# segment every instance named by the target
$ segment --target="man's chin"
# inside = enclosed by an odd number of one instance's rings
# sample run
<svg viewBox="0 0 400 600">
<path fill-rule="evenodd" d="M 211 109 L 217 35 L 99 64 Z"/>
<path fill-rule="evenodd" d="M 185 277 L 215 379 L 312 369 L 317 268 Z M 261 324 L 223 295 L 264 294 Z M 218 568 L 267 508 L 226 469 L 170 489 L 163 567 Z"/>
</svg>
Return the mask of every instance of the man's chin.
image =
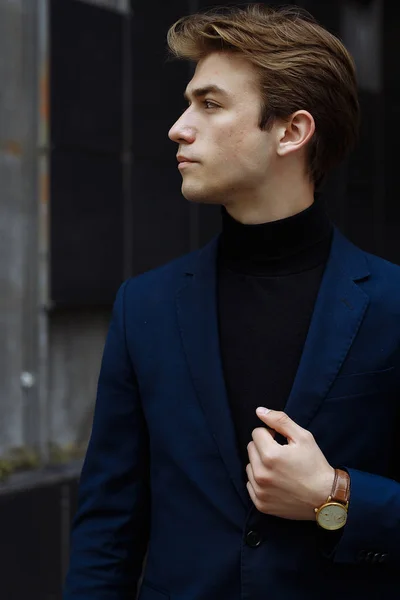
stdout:
<svg viewBox="0 0 400 600">
<path fill-rule="evenodd" d="M 187 201 L 192 203 L 209 204 L 220 204 L 214 195 L 208 191 L 204 190 L 196 189 L 190 186 L 185 186 L 183 183 L 181 190 L 182 194 Z"/>
</svg>

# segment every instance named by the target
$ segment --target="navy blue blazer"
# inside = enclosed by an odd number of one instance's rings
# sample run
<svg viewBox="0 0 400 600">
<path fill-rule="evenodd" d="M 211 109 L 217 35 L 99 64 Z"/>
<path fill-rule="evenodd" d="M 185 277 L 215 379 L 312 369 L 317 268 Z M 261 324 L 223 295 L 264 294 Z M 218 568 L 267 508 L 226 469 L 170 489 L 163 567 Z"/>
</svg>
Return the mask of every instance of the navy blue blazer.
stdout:
<svg viewBox="0 0 400 600">
<path fill-rule="evenodd" d="M 290 521 L 258 513 L 249 498 L 241 465 L 221 365 L 217 320 L 216 281 L 217 237 L 202 249 L 125 282 L 118 293 L 102 361 L 92 433 L 80 481 L 79 505 L 72 531 L 71 559 L 63 600 L 133 600 L 147 550 L 143 579 L 138 595 L 139 600 L 233 600 L 361 598 L 400 598 L 400 497 L 398 440 L 399 414 L 400 268 L 355 247 L 336 230 L 297 375 L 285 410 L 299 425 L 310 430 L 332 466 L 348 468 L 351 478 L 351 498 L 347 523 L 339 538 L 319 529 L 315 522 Z"/>
</svg>

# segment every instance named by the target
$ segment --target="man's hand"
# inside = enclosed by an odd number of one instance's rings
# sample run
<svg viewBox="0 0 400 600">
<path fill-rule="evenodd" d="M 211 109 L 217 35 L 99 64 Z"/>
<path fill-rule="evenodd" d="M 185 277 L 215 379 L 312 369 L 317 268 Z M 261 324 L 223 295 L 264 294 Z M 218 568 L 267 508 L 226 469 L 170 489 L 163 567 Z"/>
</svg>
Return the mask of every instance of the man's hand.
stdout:
<svg viewBox="0 0 400 600">
<path fill-rule="evenodd" d="M 248 445 L 249 463 L 246 468 L 248 479 L 247 487 L 253 503 L 260 512 L 283 518 L 297 520 L 315 520 L 314 509 L 324 503 L 330 494 L 334 479 L 335 471 L 329 464 L 317 444 L 312 434 L 298 425 L 283 412 L 269 410 L 259 407 L 256 412 L 258 416 L 271 431 L 264 427 L 254 429 L 252 433 L 253 440 Z M 277 432 L 287 438 L 289 444 L 281 445 L 275 441 L 273 432 Z"/>
</svg>

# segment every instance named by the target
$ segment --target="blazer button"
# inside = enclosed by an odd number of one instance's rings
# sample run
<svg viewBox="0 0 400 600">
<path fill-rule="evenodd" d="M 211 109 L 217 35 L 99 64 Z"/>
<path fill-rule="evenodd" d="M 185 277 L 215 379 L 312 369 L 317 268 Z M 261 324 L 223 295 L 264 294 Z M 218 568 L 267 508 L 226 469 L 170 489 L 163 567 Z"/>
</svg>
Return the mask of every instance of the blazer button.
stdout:
<svg viewBox="0 0 400 600">
<path fill-rule="evenodd" d="M 370 561 L 374 564 L 380 561 L 382 554 L 380 553 L 375 553 Z"/>
<path fill-rule="evenodd" d="M 256 531 L 251 530 L 247 533 L 246 538 L 246 544 L 250 547 L 254 548 L 258 547 L 261 543 L 262 539 L 260 534 Z"/>
<path fill-rule="evenodd" d="M 366 553 L 365 558 L 364 560 L 369 563 L 373 561 L 372 560 L 374 556 L 374 552 L 370 551 Z"/>
<path fill-rule="evenodd" d="M 384 563 L 387 562 L 388 556 L 388 554 L 384 553 L 382 554 L 381 554 L 378 562 L 380 563 Z"/>
</svg>

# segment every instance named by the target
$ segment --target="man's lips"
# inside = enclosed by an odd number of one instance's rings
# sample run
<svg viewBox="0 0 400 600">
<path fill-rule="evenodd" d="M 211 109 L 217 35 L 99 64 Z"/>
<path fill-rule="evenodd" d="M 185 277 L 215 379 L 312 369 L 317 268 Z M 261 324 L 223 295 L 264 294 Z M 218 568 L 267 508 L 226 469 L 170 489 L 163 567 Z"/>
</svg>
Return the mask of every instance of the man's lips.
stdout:
<svg viewBox="0 0 400 600">
<path fill-rule="evenodd" d="M 184 162 L 197 162 L 192 159 L 186 157 L 182 155 L 177 155 L 177 159 L 179 163 Z"/>
<path fill-rule="evenodd" d="M 177 158 L 179 165 L 178 163 L 178 168 L 182 168 L 196 163 L 197 161 L 192 160 L 186 157 L 178 155 Z"/>
</svg>

